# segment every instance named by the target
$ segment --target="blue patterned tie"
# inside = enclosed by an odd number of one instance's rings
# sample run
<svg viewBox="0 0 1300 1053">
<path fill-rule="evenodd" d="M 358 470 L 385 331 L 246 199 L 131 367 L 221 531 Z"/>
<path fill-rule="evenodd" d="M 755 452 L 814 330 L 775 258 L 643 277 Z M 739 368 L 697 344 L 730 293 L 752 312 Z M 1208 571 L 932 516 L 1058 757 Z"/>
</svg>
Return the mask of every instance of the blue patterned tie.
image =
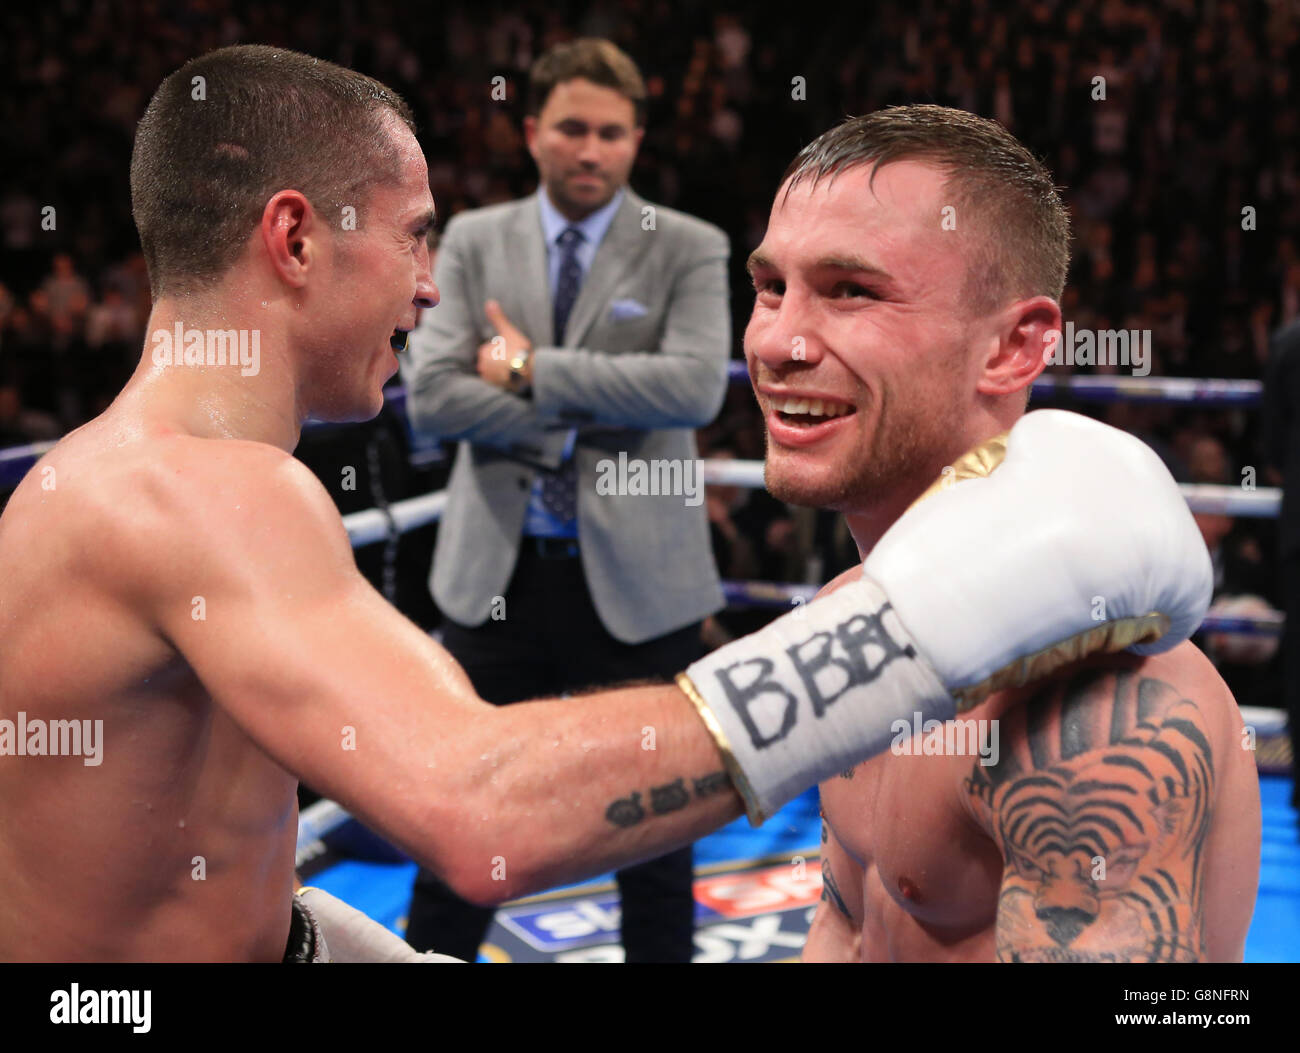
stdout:
<svg viewBox="0 0 1300 1053">
<path fill-rule="evenodd" d="M 562 251 L 562 255 L 553 305 L 554 341 L 555 346 L 562 346 L 570 313 L 578 295 L 582 280 L 582 269 L 577 257 L 578 246 L 583 239 L 581 231 L 574 227 L 567 227 L 557 240 L 557 244 Z"/>
<path fill-rule="evenodd" d="M 582 269 L 577 257 L 578 246 L 583 240 L 583 233 L 575 227 L 567 227 L 556 240 L 562 254 L 553 304 L 554 344 L 560 347 L 563 343 L 568 320 L 582 283 Z M 545 508 L 561 521 L 567 523 L 575 518 L 577 509 L 576 492 L 576 462 L 571 456 L 555 471 L 542 475 L 541 499 Z"/>
</svg>

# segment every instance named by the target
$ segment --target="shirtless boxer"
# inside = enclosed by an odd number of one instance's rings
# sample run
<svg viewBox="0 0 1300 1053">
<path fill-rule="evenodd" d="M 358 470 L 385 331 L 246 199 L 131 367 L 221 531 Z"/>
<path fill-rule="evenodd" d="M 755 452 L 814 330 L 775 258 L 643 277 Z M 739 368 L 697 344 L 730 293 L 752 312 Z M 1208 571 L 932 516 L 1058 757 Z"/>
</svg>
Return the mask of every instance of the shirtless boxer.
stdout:
<svg viewBox="0 0 1300 1053">
<path fill-rule="evenodd" d="M 890 711 L 915 702 L 945 713 L 974 671 L 942 655 L 947 632 L 881 627 L 889 603 L 848 588 L 715 655 L 715 661 L 768 663 L 763 684 L 789 703 L 783 728 L 757 746 L 734 736 L 735 720 L 759 711 L 730 703 L 701 668 L 692 681 L 500 708 L 484 705 L 446 653 L 386 603 L 357 572 L 342 523 L 324 487 L 290 456 L 305 418 L 351 421 L 374 415 L 397 364 L 389 344 L 437 302 L 424 237 L 434 217 L 426 170 L 404 103 L 376 82 L 303 55 L 257 47 L 224 49 L 191 62 L 164 81 L 139 126 L 132 164 L 132 201 L 156 297 L 140 366 L 110 409 L 47 453 L 14 493 L 0 523 L 0 714 L 0 783 L 0 960 L 277 960 L 311 939 L 292 907 L 298 776 L 438 872 L 464 898 L 486 904 L 664 852 L 748 811 L 757 820 L 794 794 L 887 744 Z M 1208 557 L 1188 588 L 1180 559 L 1155 566 L 1113 628 L 1146 619 L 1142 646 L 1171 646 L 1197 624 L 1209 597 Z M 1101 526 L 1118 549 L 1199 536 L 1166 473 L 1133 461 L 1117 432 L 1116 483 L 1143 512 L 1135 528 Z M 1097 625 L 1067 588 L 1056 605 L 1066 615 L 1010 626 L 984 655 L 998 667 Z M 186 330 L 258 333 L 257 361 L 171 360 L 164 335 Z M 14 756 L 12 727 L 103 720 L 97 759 L 33 748 Z M 856 677 L 829 700 L 784 647 L 835 638 L 827 653 Z M 981 479 L 940 496 L 970 524 L 990 519 L 999 491 Z M 1110 596 L 1151 557 L 1100 568 L 1086 586 Z M 1001 584 L 954 570 L 951 581 L 990 606 L 1003 605 Z M 1044 568 L 1057 558 L 1054 544 L 1023 543 L 1020 558 Z M 893 649 L 887 677 L 873 647 L 885 637 Z M 887 598 L 911 608 L 902 584 Z"/>
<path fill-rule="evenodd" d="M 1261 824 L 1256 768 L 1234 699 L 1203 654 L 1187 642 L 1160 656 L 1099 656 L 1067 666 L 1043 685 L 989 694 L 963 719 L 999 722 L 999 738 L 949 737 L 949 755 L 909 718 L 892 749 L 821 784 L 824 891 L 804 951 L 805 961 L 1155 961 L 1240 960 L 1257 890 Z M 888 543 L 881 536 L 936 477 L 983 473 L 999 456 L 968 466 L 962 453 L 1013 427 L 1025 410 L 1029 386 L 1044 366 L 1044 337 L 1061 326 L 1059 302 L 1068 260 L 1068 220 L 1047 172 L 1001 127 L 957 110 L 913 105 L 847 121 L 802 150 L 784 176 L 763 241 L 749 260 L 757 297 L 745 339 L 750 374 L 767 422 L 766 486 L 781 500 L 843 511 L 867 566 Z M 960 531 L 975 560 L 986 545 L 1024 540 L 1022 509 L 1012 506 L 998 531 Z M 792 400 L 824 400 L 820 417 L 788 414 Z M 1084 461 L 1060 464 L 1060 474 L 1085 481 L 1097 469 Z M 862 576 L 856 567 L 823 592 Z M 1132 515 L 1122 501 L 1107 515 Z"/>
</svg>

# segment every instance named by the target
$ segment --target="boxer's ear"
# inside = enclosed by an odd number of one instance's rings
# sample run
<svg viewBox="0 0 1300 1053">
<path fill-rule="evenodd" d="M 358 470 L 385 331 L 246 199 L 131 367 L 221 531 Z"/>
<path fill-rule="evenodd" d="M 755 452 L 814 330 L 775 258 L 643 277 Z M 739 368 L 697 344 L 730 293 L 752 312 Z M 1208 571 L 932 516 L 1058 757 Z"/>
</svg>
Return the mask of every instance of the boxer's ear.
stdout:
<svg viewBox="0 0 1300 1053">
<path fill-rule="evenodd" d="M 1056 301 L 1045 295 L 1019 301 L 998 312 L 976 388 L 981 395 L 999 396 L 1024 391 L 1042 372 L 1060 336 L 1061 324 L 1060 308 Z"/>
<path fill-rule="evenodd" d="M 314 259 L 314 247 L 311 242 L 316 227 L 314 211 L 309 201 L 301 192 L 294 190 L 283 190 L 272 196 L 264 208 L 258 233 L 270 265 L 281 279 L 291 286 L 297 288 L 305 285 L 307 269 Z"/>
</svg>

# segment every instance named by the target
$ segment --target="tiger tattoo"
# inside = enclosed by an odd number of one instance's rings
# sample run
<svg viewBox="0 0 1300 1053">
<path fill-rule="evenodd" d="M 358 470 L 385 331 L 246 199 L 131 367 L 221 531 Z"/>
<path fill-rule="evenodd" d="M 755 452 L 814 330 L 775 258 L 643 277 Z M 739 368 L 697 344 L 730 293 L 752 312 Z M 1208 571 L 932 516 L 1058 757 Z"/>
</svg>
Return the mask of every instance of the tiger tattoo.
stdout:
<svg viewBox="0 0 1300 1053">
<path fill-rule="evenodd" d="M 974 810 L 999 843 L 1005 863 L 996 924 L 997 953 L 1002 961 L 1196 961 L 1204 953 L 1203 854 L 1212 816 L 1214 760 L 1203 717 L 1195 704 L 1162 681 L 1123 671 L 1100 673 L 1094 669 L 1048 687 L 1031 701 L 1004 714 L 1006 748 L 995 766 L 975 765 L 965 784 Z"/>
</svg>

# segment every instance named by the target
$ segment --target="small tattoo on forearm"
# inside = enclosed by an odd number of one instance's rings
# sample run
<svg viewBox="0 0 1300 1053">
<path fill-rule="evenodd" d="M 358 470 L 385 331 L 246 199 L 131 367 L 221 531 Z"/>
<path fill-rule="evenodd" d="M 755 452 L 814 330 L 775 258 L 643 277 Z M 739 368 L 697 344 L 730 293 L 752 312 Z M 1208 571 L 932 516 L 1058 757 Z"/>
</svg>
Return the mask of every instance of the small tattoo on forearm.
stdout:
<svg viewBox="0 0 1300 1053">
<path fill-rule="evenodd" d="M 621 827 L 630 827 L 640 822 L 645 816 L 645 812 L 640 802 L 641 796 L 640 792 L 634 792 L 628 797 L 619 799 L 610 804 L 605 813 L 607 819 L 614 824 Z"/>
<path fill-rule="evenodd" d="M 674 782 L 651 789 L 651 809 L 657 816 L 680 809 L 686 806 L 690 798 L 682 779 L 678 778 Z"/>
<path fill-rule="evenodd" d="M 649 788 L 649 812 L 642 802 L 643 795 L 639 791 L 614 801 L 606 808 L 605 815 L 608 821 L 617 826 L 625 828 L 631 827 L 643 821 L 649 814 L 664 815 L 687 807 L 692 800 L 686 777 L 679 777 L 671 782 Z M 724 791 L 731 783 L 724 770 L 689 779 L 696 799 L 710 797 Z"/>
</svg>

